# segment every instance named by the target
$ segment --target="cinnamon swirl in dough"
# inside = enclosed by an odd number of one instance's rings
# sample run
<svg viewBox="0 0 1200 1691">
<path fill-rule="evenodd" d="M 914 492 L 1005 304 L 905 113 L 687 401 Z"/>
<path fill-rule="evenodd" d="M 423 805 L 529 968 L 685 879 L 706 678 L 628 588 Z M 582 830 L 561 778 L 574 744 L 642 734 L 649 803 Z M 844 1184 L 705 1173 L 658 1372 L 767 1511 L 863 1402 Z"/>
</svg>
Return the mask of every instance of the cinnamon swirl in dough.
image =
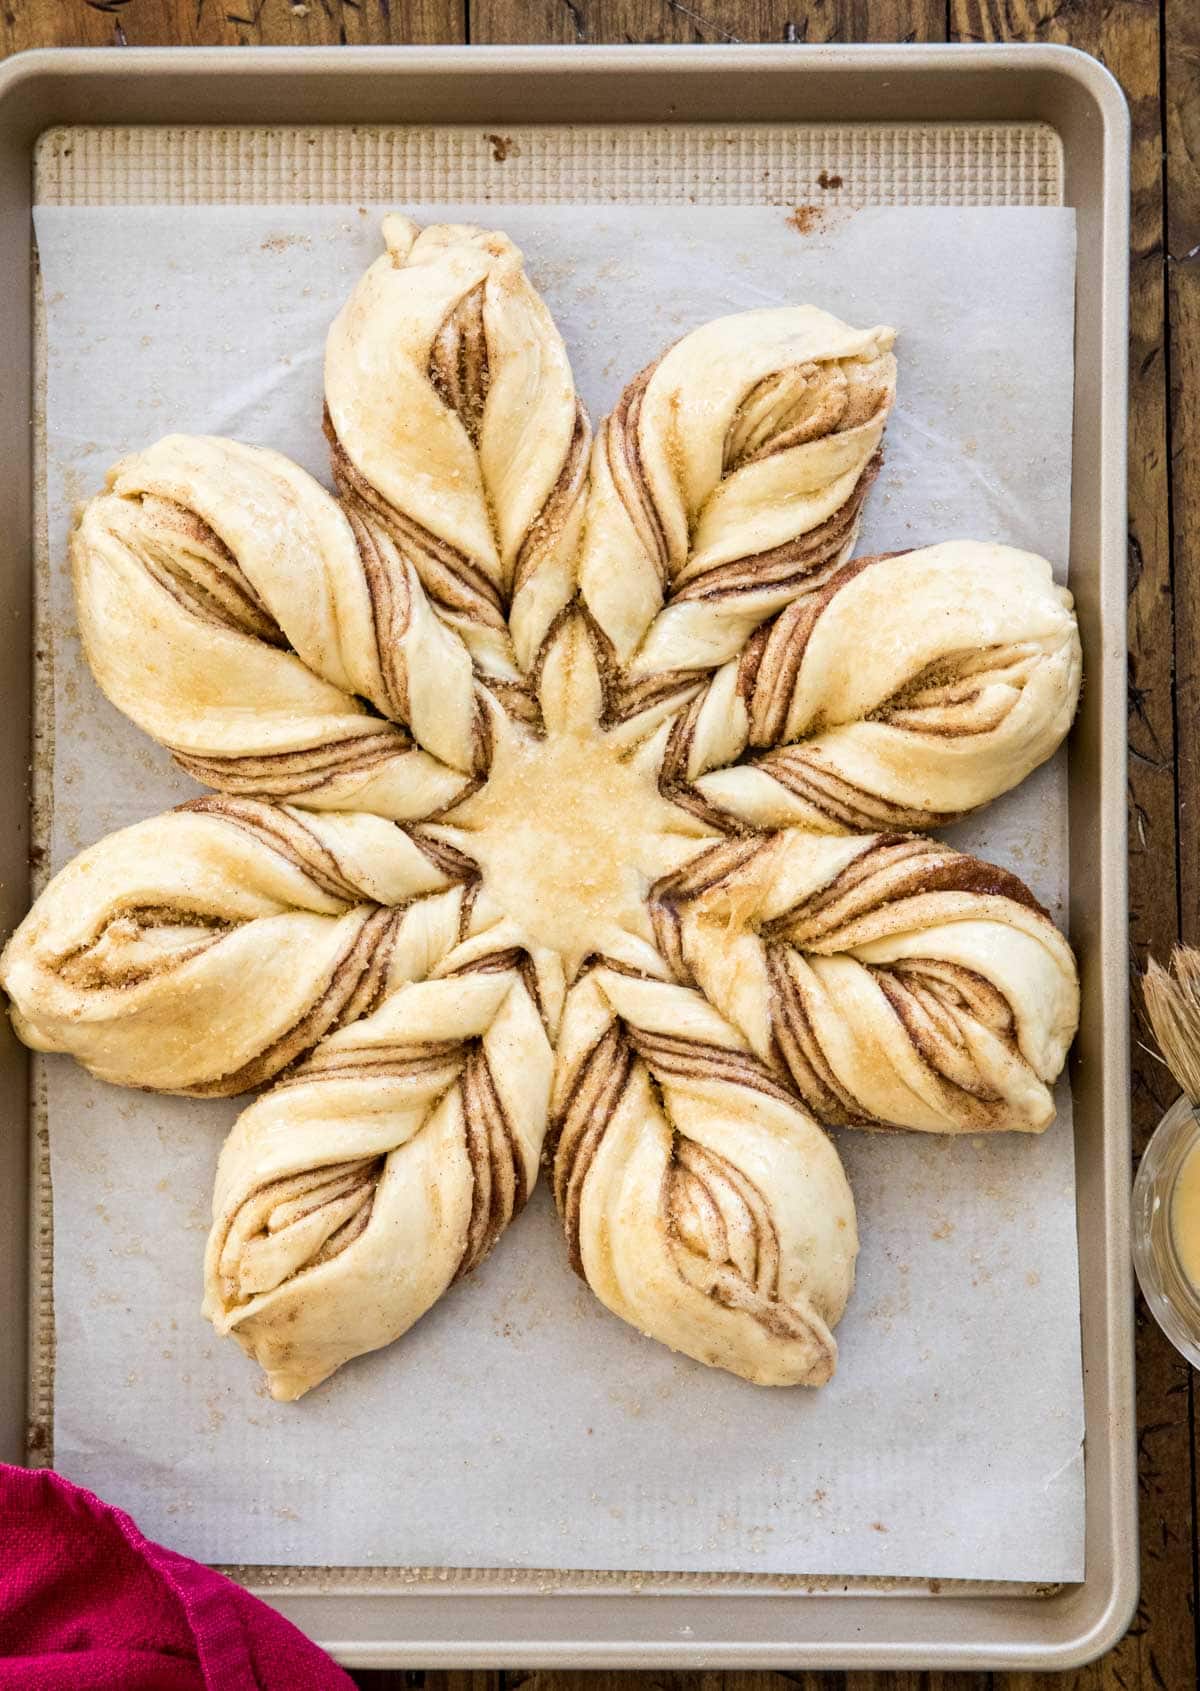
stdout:
<svg viewBox="0 0 1200 1691">
<path fill-rule="evenodd" d="M 821 832 L 945 826 L 1016 785 L 1058 747 L 1075 715 L 1081 676 L 1080 646 L 1071 595 L 1055 584 L 1048 561 L 1010 547 L 959 540 L 899 554 L 853 560 L 755 632 L 738 657 L 717 670 L 681 719 L 672 777 L 688 788 L 690 803 L 719 826 L 759 829 L 795 825 Z"/>
<path fill-rule="evenodd" d="M 384 247 L 330 328 L 324 377 L 336 499 L 274 451 L 176 435 L 122 461 L 78 519 L 71 546 L 84 650 L 105 693 L 216 794 L 100 841 L 50 882 L 0 960 L 21 1037 L 121 1084 L 213 1095 L 276 1083 L 242 1114 L 220 1158 L 204 1310 L 264 1366 L 276 1397 L 296 1398 L 352 1357 L 397 1338 L 486 1253 L 531 1190 L 548 1121 L 554 1186 L 571 1260 L 611 1312 L 686 1355 L 762 1384 L 820 1384 L 831 1376 L 857 1248 L 853 1200 L 826 1126 L 1041 1131 L 1076 1020 L 1078 987 L 1069 946 L 1014 877 L 908 832 L 957 818 L 1015 785 L 1060 744 L 1077 704 L 1081 659 L 1071 600 L 1041 557 L 968 539 L 884 557 L 850 558 L 896 388 L 891 328 L 854 328 L 808 304 L 749 312 L 693 329 L 632 381 L 592 442 L 560 335 L 503 233 L 387 218 Z"/>
<path fill-rule="evenodd" d="M 617 678 L 614 705 L 625 714 L 643 708 L 652 697 L 668 695 L 736 654 L 759 622 L 815 587 L 850 554 L 865 497 L 878 469 L 882 434 L 894 399 L 896 371 L 891 328 L 856 330 L 810 305 L 747 312 L 718 320 L 684 337 L 633 381 L 597 434 L 579 577 L 582 601 L 609 645 Z"/>
<path fill-rule="evenodd" d="M 834 1372 L 837 1350 L 833 1334 L 853 1284 L 857 1234 L 850 1188 L 833 1145 L 776 1075 L 755 1057 L 733 1027 L 695 992 L 666 981 L 635 978 L 601 967 L 585 975 L 568 997 L 559 1044 L 554 1110 L 554 1186 L 573 1264 L 609 1309 L 646 1334 L 698 1360 L 762 1385 L 822 1385 Z"/>
<path fill-rule="evenodd" d="M 432 612 L 414 569 L 383 531 L 360 511 L 348 512 L 303 471 L 275 452 L 208 437 L 170 436 L 113 468 L 107 491 L 84 506 L 70 543 L 84 653 L 111 701 L 170 750 L 189 775 L 231 794 L 272 798 L 321 809 L 367 810 L 404 821 L 442 808 L 466 790 L 484 753 L 470 657 L 458 635 Z"/>
<path fill-rule="evenodd" d="M 10 940 L 0 960 L 0 981 L 12 1000 L 15 1026 L 25 1042 L 40 1050 L 69 1052 L 100 1078 L 118 1084 L 203 1095 L 230 1095 L 261 1085 L 339 1026 L 368 1012 L 404 981 L 422 976 L 456 940 L 462 915 L 464 870 L 443 848 L 375 815 L 327 815 L 215 795 L 120 831 L 82 853 L 53 879 Z"/>
<path fill-rule="evenodd" d="M 794 830 L 713 848 L 656 889 L 658 936 L 664 955 L 740 1028 L 763 1061 L 774 1061 L 818 1120 L 836 1125 L 903 1127 L 935 1132 L 1042 1131 L 1054 1117 L 1052 1084 L 1061 1069 L 1078 1020 L 1078 983 L 1072 951 L 1044 910 L 1015 876 L 927 839 L 898 835 L 834 839 Z"/>
<path fill-rule="evenodd" d="M 382 227 L 387 251 L 369 269 L 330 328 L 325 361 L 326 430 L 333 450 L 334 479 L 351 507 L 369 511 L 415 568 L 446 624 L 462 633 L 483 679 L 512 703 L 553 621 L 574 592 L 575 559 L 584 507 L 590 428 L 575 391 L 566 349 L 545 305 L 525 277 L 521 253 L 504 234 L 456 224 L 420 229 L 406 217 L 388 216 Z"/>
<path fill-rule="evenodd" d="M 552 1053 L 539 1012 L 533 978 L 495 930 L 487 941 L 446 958 L 439 977 L 400 988 L 374 1014 L 331 1036 L 238 1119 L 220 1155 L 206 1263 L 204 1312 L 221 1333 L 230 1333 L 266 1371 L 272 1397 L 294 1400 L 351 1358 L 399 1338 L 459 1277 L 477 1266 L 524 1203 L 536 1179 L 550 1089 Z"/>
</svg>

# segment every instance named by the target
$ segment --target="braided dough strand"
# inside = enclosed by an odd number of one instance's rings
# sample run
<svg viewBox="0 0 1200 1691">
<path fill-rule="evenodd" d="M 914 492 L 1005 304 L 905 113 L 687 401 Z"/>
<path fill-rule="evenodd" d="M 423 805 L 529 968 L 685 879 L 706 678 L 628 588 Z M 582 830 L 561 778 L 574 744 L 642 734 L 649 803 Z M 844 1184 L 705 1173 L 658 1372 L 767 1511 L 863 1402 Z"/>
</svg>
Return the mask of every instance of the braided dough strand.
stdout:
<svg viewBox="0 0 1200 1691">
<path fill-rule="evenodd" d="M 626 680 L 633 709 L 649 684 L 680 686 L 734 656 L 755 627 L 849 555 L 864 498 L 878 465 L 877 455 L 895 387 L 892 329 L 855 330 L 812 306 L 758 310 L 717 320 L 687 335 L 634 380 L 598 433 L 579 576 L 582 596 Z"/>
<path fill-rule="evenodd" d="M 71 549 L 81 633 L 89 662 L 104 693 L 198 779 L 230 793 L 288 800 L 321 809 L 364 809 L 405 821 L 435 813 L 468 789 L 486 760 L 486 734 L 475 692 L 469 653 L 458 636 L 433 614 L 417 576 L 382 530 L 359 512 L 348 515 L 315 481 L 276 452 L 209 437 L 171 436 L 119 463 L 109 474 L 108 491 L 85 504 L 72 534 Z"/>
<path fill-rule="evenodd" d="M 857 1240 L 853 1200 L 836 1152 L 827 1137 L 734 1029 L 695 992 L 666 981 L 639 979 L 602 966 L 593 970 L 569 992 L 559 1040 L 552 1118 L 554 1188 L 574 1266 L 608 1308 L 647 1335 L 700 1361 L 763 1385 L 823 1384 L 835 1370 L 836 1346 L 832 1333 L 851 1291 Z"/>
<path fill-rule="evenodd" d="M 330 329 L 325 364 L 327 423 L 337 484 L 347 498 L 372 512 L 416 570 L 445 617 L 460 631 L 483 675 L 501 687 L 517 685 L 532 667 L 547 631 L 574 592 L 575 558 L 583 515 L 591 430 L 575 392 L 566 351 L 549 313 L 524 274 L 521 253 L 505 235 L 456 224 L 420 229 L 405 217 L 389 216 L 382 225 L 387 252 L 369 268 Z"/>
<path fill-rule="evenodd" d="M 215 795 L 115 833 L 79 855 L 49 883 L 0 956 L 0 982 L 13 1000 L 15 1025 L 24 1041 L 37 1049 L 68 1052 L 108 1082 L 199 1095 L 229 1095 L 263 1084 L 333 1029 L 366 1013 L 404 981 L 422 976 L 458 939 L 473 865 L 375 815 L 324 815 Z"/>
<path fill-rule="evenodd" d="M 824 1123 L 944 1132 L 1043 1131 L 1054 1117 L 1053 1086 L 1079 1021 L 1078 981 L 1070 946 L 1017 877 L 928 839 L 896 835 L 835 839 L 792 830 L 776 836 L 719 845 L 655 888 L 655 927 L 664 955 L 739 1027 L 758 1056 L 789 1079 L 806 1106 Z"/>
<path fill-rule="evenodd" d="M 795 825 L 822 832 L 944 826 L 1011 788 L 1054 752 L 1071 724 L 1080 691 L 1081 653 L 1071 594 L 1055 584 L 1048 561 L 1011 547 L 959 540 L 905 553 L 853 560 L 758 631 L 738 658 L 725 665 L 680 716 L 664 771 L 664 784 L 680 802 L 715 824 L 759 830 Z"/>
<path fill-rule="evenodd" d="M 402 987 L 373 1015 L 327 1038 L 287 1079 L 241 1114 L 220 1154 L 206 1262 L 204 1312 L 221 1334 L 231 1334 L 265 1370 L 273 1398 L 295 1400 L 352 1358 L 399 1338 L 458 1279 L 480 1263 L 524 1204 L 536 1180 L 551 1081 L 552 1055 L 528 968 L 512 961 L 510 948 L 474 950 L 461 970 L 450 953 L 444 977 Z"/>
</svg>

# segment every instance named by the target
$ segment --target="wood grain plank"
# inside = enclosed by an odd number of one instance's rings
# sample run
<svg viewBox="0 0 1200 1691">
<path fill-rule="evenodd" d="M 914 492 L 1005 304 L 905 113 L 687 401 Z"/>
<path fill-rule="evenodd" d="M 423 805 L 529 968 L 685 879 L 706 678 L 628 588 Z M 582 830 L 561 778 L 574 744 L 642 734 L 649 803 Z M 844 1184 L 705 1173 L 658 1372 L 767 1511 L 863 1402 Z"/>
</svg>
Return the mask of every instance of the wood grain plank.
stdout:
<svg viewBox="0 0 1200 1691">
<path fill-rule="evenodd" d="M 708 1672 L 689 1673 L 669 1671 L 637 1672 L 630 1671 L 590 1672 L 585 1675 L 569 1671 L 516 1671 L 505 1673 L 505 1691 L 659 1691 L 796 1691 L 796 1687 L 805 1685 L 805 1676 L 751 1671 L 730 1673 Z"/>
<path fill-rule="evenodd" d="M 945 0 L 470 0 L 470 35 L 474 43 L 718 43 L 723 42 L 940 41 L 945 39 Z"/>
<path fill-rule="evenodd" d="M 1008 1685 L 1009 1678 L 968 1672 L 934 1672 L 919 1670 L 824 1676 L 819 1682 L 814 1678 L 811 1686 L 801 1678 L 802 1691 L 1000 1691 Z"/>
<path fill-rule="evenodd" d="M 1169 177 L 1166 239 L 1170 329 L 1170 409 L 1177 634 L 1177 693 L 1179 784 L 1180 795 L 1194 794 L 1200 774 L 1200 514 L 1200 11 L 1191 0 L 1167 0 L 1165 127 Z M 1180 891 L 1186 937 L 1193 941 L 1200 937 L 1200 835 L 1181 795 L 1180 837 Z"/>
<path fill-rule="evenodd" d="M 1066 41 L 1100 57 L 1120 80 L 1129 98 L 1133 125 L 1132 178 L 1131 411 L 1129 568 L 1131 924 L 1135 967 L 1150 949 L 1162 957 L 1178 933 L 1172 651 L 1172 577 L 1168 522 L 1168 456 L 1166 446 L 1165 300 L 1163 270 L 1160 21 L 1158 6 L 1133 0 L 1074 0 L 950 0 L 951 37 L 958 40 Z M 1101 1663 L 1053 1682 L 1018 1674 L 1005 1683 L 1013 1691 L 1051 1684 L 1079 1691 L 1167 1691 L 1196 1684 L 1196 1656 L 1191 1614 L 1193 1597 L 1191 1375 L 1139 1304 L 1138 1351 L 1142 1592 L 1137 1618 L 1126 1640 Z M 1135 1155 L 1140 1151 L 1176 1088 L 1143 1047 L 1144 1032 L 1135 1023 L 1133 1052 Z"/>
<path fill-rule="evenodd" d="M 53 46 L 268 45 L 297 46 L 458 42 L 466 39 L 466 0 L 9 0 L 0 10 L 0 56 L 27 48 Z"/>
<path fill-rule="evenodd" d="M 1169 441 L 1171 488 L 1171 531 L 1175 589 L 1176 735 L 1181 926 L 1184 939 L 1200 944 L 1200 845 L 1196 825 L 1196 785 L 1200 772 L 1200 576 L 1200 10 L 1193 0 L 1165 0 L 1164 122 L 1167 180 L 1165 239 L 1168 323 Z M 1196 1382 L 1192 1376 L 1193 1420 L 1193 1549 L 1197 1533 L 1197 1474 L 1200 1470 L 1200 1430 L 1196 1426 Z M 1194 1631 L 1200 1592 L 1194 1591 L 1191 1619 Z"/>
<path fill-rule="evenodd" d="M 841 1691 L 843 1675 L 815 1675 L 744 1671 L 740 1672 L 600 1672 L 584 1674 L 569 1672 L 517 1672 L 505 1674 L 505 1691 Z"/>
<path fill-rule="evenodd" d="M 993 1691 L 993 1675 L 917 1671 L 870 1673 L 801 1672 L 784 1674 L 764 1672 L 603 1672 L 593 1673 L 508 1671 L 504 1676 L 504 1691 Z M 442 1691 L 429 1683 L 435 1676 L 427 1674 L 425 1691 Z M 383 1691 L 382 1687 L 371 1686 L 369 1691 Z"/>
<path fill-rule="evenodd" d="M 383 1669 L 353 1671 L 351 1678 L 362 1691 L 504 1691 L 505 1675 L 499 1671 L 416 1671 Z"/>
</svg>

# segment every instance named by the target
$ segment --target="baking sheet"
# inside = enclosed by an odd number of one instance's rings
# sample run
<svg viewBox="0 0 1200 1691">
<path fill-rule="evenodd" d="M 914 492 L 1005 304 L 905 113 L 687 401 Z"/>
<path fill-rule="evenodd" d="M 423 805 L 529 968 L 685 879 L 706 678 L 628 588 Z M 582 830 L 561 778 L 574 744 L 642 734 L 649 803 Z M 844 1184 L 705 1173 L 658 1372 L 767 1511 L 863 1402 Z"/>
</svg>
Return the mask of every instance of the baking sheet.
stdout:
<svg viewBox="0 0 1200 1691">
<path fill-rule="evenodd" d="M 842 1327 L 839 1375 L 823 1393 L 760 1392 L 671 1356 L 610 1318 L 569 1273 L 544 1189 L 483 1270 L 450 1296 L 400 1346 L 353 1366 L 297 1407 L 272 1405 L 237 1348 L 216 1341 L 196 1313 L 212 1165 L 238 1105 L 149 1098 L 100 1086 L 64 1059 L 46 1061 L 55 1200 L 56 1465 L 136 1512 L 146 1530 L 193 1554 L 221 1561 L 716 1570 L 1063 1580 L 1082 1574 L 1082 1427 L 1070 1115 L 1038 1141 L 841 1137 L 864 1235 L 858 1287 Z M 890 321 L 900 329 L 901 390 L 860 551 L 970 533 L 1067 556 L 1074 216 L 1052 210 L 884 210 L 797 216 L 772 208 L 496 208 L 485 213 L 519 239 L 571 347 L 580 388 L 596 416 L 667 339 L 719 312 L 806 296 L 856 322 Z M 62 554 L 69 511 L 120 453 L 172 428 L 226 432 L 277 445 L 321 475 L 320 352 L 327 321 L 379 244 L 374 208 L 69 208 L 37 211 L 47 325 L 47 473 L 56 717 L 51 855 L 56 866 L 94 837 L 197 790 L 100 698 L 79 656 Z M 1019 871 L 1057 915 L 1066 906 L 1065 770 L 1057 763 L 954 836 Z"/>
</svg>

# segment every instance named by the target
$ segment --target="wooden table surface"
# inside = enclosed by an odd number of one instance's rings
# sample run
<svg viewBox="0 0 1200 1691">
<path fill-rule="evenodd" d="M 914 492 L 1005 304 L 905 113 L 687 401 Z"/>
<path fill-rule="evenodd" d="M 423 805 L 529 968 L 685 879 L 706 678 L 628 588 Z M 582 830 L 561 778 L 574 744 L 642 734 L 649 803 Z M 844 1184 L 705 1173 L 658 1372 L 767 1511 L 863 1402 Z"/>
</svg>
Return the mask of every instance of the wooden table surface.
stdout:
<svg viewBox="0 0 1200 1691">
<path fill-rule="evenodd" d="M 1193 839 L 1187 794 L 1200 789 L 1200 0 L 319 0 L 0 0 L 0 54 L 48 45 L 321 45 L 403 43 L 533 43 L 668 42 L 1032 41 L 1069 43 L 1101 58 L 1126 89 L 1133 125 L 1131 408 L 1128 562 L 1130 809 L 1133 969 L 1150 950 L 1163 957 L 1177 936 L 1200 943 L 1200 835 Z M 1137 1345 L 1142 1590 L 1136 1620 L 1122 1643 L 1102 1661 L 1068 1676 L 1004 1675 L 1010 1691 L 1190 1691 L 1200 1683 L 1196 1617 L 1197 1559 L 1195 1380 L 1141 1309 Z M 982 1691 L 1001 1675 L 905 1673 L 587 1675 L 587 1691 L 604 1691 L 626 1680 L 625 1691 L 786 1691 L 786 1682 L 805 1691 Z M 429 1691 L 585 1691 L 583 1676 L 524 1672 L 517 1664 L 506 1673 L 360 1673 L 358 1683 L 375 1691 L 422 1686 Z M 1135 1026 L 1133 1050 L 1135 1151 L 1175 1093 L 1169 1078 L 1142 1048 Z"/>
</svg>

